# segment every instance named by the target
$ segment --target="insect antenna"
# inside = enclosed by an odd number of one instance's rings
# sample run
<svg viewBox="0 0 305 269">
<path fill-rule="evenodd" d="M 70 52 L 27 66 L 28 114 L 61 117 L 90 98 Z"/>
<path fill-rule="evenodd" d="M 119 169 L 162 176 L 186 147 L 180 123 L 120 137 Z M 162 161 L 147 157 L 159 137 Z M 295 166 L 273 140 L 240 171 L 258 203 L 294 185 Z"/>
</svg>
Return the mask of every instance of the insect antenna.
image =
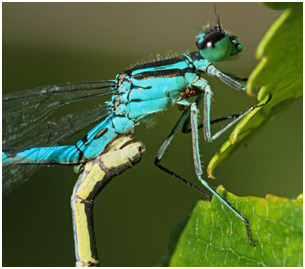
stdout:
<svg viewBox="0 0 305 269">
<path fill-rule="evenodd" d="M 217 16 L 216 6 L 214 3 L 214 11 L 216 19 L 216 23 L 218 28 L 218 31 L 221 31 L 221 26 L 219 17 L 219 13 Z"/>
</svg>

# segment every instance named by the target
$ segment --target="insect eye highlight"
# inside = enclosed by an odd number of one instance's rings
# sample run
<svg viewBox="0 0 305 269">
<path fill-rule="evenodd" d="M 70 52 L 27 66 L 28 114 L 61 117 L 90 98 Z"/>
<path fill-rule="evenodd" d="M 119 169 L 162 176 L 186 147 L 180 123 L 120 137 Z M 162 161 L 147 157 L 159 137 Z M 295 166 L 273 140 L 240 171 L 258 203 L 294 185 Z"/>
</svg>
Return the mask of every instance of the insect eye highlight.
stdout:
<svg viewBox="0 0 305 269">
<path fill-rule="evenodd" d="M 228 58 L 231 52 L 232 42 L 228 35 L 226 31 L 221 30 L 221 31 L 213 29 L 213 31 L 207 32 L 197 36 L 197 40 L 196 44 L 198 49 L 199 49 L 201 55 L 206 59 L 211 62 L 218 62 L 223 61 Z"/>
<path fill-rule="evenodd" d="M 196 44 L 198 49 L 201 50 L 212 47 L 213 48 L 215 48 L 215 44 L 226 36 L 224 32 L 212 32 L 214 33 L 207 34 L 204 38 L 203 40 L 201 37 L 201 40 L 197 40 Z"/>
<path fill-rule="evenodd" d="M 238 42 L 237 41 L 237 37 L 235 36 L 230 36 L 230 39 L 233 44 L 237 44 Z"/>
</svg>

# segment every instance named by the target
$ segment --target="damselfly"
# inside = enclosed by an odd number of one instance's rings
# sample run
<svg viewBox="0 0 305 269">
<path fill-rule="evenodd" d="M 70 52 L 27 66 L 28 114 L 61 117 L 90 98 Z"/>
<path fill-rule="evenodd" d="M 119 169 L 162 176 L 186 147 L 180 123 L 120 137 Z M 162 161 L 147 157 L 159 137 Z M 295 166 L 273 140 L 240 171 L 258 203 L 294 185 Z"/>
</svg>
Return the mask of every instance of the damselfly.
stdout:
<svg viewBox="0 0 305 269">
<path fill-rule="evenodd" d="M 144 88 L 144 90 L 145 90 L 145 89 Z M 185 91 L 185 93 L 186 93 L 186 92 Z"/>
<path fill-rule="evenodd" d="M 193 52 L 177 57 L 136 66 L 117 75 L 115 80 L 65 84 L 41 87 L 23 92 L 3 96 L 4 116 L 4 130 L 2 159 L 3 165 L 3 191 L 10 191 L 21 182 L 29 177 L 35 169 L 34 164 L 59 164 L 74 165 L 87 162 L 102 154 L 106 146 L 114 139 L 121 135 L 132 135 L 135 127 L 141 122 L 149 121 L 154 114 L 162 111 L 172 105 L 178 105 L 179 110 L 184 110 L 181 116 L 160 149 L 155 159 L 156 166 L 167 173 L 198 190 L 194 185 L 174 172 L 160 164 L 162 158 L 173 137 L 182 125 L 184 133 L 191 127 L 195 171 L 198 179 L 212 194 L 216 196 L 245 223 L 249 240 L 251 244 L 253 243 L 248 222 L 242 215 L 233 208 L 204 180 L 199 151 L 198 128 L 203 127 L 205 140 L 211 142 L 253 110 L 265 104 L 251 107 L 243 113 L 235 116 L 232 121 L 214 135 L 210 132 L 210 111 L 213 92 L 207 81 L 200 76 L 205 73 L 216 77 L 236 90 L 245 91 L 245 87 L 240 83 L 242 79 L 223 73 L 214 66 L 211 62 L 220 62 L 238 54 L 242 51 L 242 46 L 238 41 L 236 36 L 230 34 L 222 28 L 218 16 L 216 16 L 216 25 L 208 27 L 196 36 L 197 52 Z M 37 124 L 37 122 L 42 122 L 59 107 L 72 102 L 108 95 L 112 94 L 111 101 L 96 106 L 89 110 L 76 112 L 60 119 Z M 74 145 L 68 146 L 53 146 L 75 133 L 99 122 L 93 129 Z M 203 102 L 204 114 L 204 120 L 202 125 L 198 126 L 197 117 L 200 102 Z M 232 118 L 232 115 L 215 120 L 224 121 Z M 27 121 L 27 125 L 20 124 L 20 118 Z"/>
</svg>

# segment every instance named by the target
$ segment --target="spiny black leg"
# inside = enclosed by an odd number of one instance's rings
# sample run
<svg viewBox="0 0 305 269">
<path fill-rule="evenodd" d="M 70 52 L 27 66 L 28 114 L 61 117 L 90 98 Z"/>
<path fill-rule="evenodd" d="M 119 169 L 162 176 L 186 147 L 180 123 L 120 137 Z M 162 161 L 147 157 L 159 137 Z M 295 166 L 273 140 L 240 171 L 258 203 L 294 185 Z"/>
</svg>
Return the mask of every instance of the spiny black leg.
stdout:
<svg viewBox="0 0 305 269">
<path fill-rule="evenodd" d="M 210 199 L 211 199 L 212 195 L 204 191 L 197 186 L 187 180 L 179 175 L 175 173 L 171 170 L 167 168 L 160 164 L 160 162 L 164 154 L 171 142 L 174 136 L 177 132 L 182 123 L 186 122 L 185 121 L 189 116 L 189 108 L 187 108 L 182 114 L 173 128 L 160 148 L 155 158 L 154 163 L 158 168 L 174 177 L 191 187 L 197 191 L 198 191 Z"/>
<path fill-rule="evenodd" d="M 158 168 L 172 176 L 184 183 L 191 187 L 205 196 L 210 200 L 211 200 L 212 196 L 212 194 L 206 192 L 197 186 L 185 179 L 179 175 L 175 173 L 171 170 L 163 166 L 159 163 L 160 161 L 156 155 L 156 157 L 154 163 Z"/>
<path fill-rule="evenodd" d="M 223 121 L 231 119 L 234 120 L 244 113 L 240 113 L 238 114 L 233 114 L 219 118 L 216 119 L 211 121 L 210 122 L 211 125 Z M 191 132 L 191 128 L 189 126 L 190 122 L 189 118 L 187 118 L 184 123 L 182 129 L 182 133 L 189 133 Z M 272 95 L 270 94 L 269 93 L 268 99 L 263 103 L 262 104 L 253 106 L 248 109 L 252 110 L 256 108 L 261 107 L 265 105 L 272 99 Z M 203 128 L 203 124 L 199 124 L 198 126 L 198 130 L 199 129 Z"/>
<path fill-rule="evenodd" d="M 223 73 L 231 78 L 236 81 L 241 82 L 247 82 L 248 80 L 247 76 L 246 78 L 241 78 L 229 73 L 225 72 L 223 72 Z"/>
<path fill-rule="evenodd" d="M 219 122 L 231 119 L 233 119 L 233 120 L 240 116 L 240 114 L 233 114 L 219 118 L 216 119 L 211 121 L 210 122 L 211 125 L 216 123 L 220 123 Z M 189 128 L 189 119 L 187 119 L 182 128 L 182 133 L 187 133 L 191 132 L 191 128 Z M 203 124 L 199 124 L 198 126 L 198 130 L 199 129 L 203 128 Z"/>
</svg>

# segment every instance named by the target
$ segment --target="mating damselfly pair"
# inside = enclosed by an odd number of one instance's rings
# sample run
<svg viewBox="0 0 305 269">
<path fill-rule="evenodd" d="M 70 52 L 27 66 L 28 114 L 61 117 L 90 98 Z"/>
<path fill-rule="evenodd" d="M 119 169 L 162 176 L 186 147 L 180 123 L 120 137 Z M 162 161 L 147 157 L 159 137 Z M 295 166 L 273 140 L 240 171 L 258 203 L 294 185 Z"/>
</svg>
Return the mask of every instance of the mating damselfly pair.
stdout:
<svg viewBox="0 0 305 269">
<path fill-rule="evenodd" d="M 192 114 L 190 125 L 197 131 L 196 124 L 197 104 L 205 97 L 205 135 L 209 139 L 209 113 L 211 98 L 211 93 L 206 81 L 199 77 L 199 73 L 205 72 L 217 76 L 222 80 L 241 90 L 245 90 L 239 82 L 220 72 L 207 61 L 203 59 L 199 52 L 194 52 L 174 59 L 140 65 L 118 76 L 117 80 L 84 84 L 75 84 L 75 88 L 84 86 L 93 91 L 92 95 L 100 96 L 105 93 L 103 87 L 108 86 L 114 96 L 108 106 L 107 112 L 109 117 L 104 126 L 94 133 L 83 138 L 76 147 L 62 148 L 53 148 L 54 155 L 49 155 L 49 148 L 45 159 L 40 158 L 39 163 L 45 160 L 46 163 L 61 162 L 70 162 L 74 164 L 84 161 L 83 155 L 88 159 L 95 158 L 111 140 L 117 137 L 117 132 L 123 134 L 128 133 L 136 123 L 151 114 L 162 110 L 171 103 L 179 104 L 179 108 L 184 110 L 183 115 L 180 120 L 181 126 L 186 118 L 188 113 Z M 211 61 L 223 61 L 230 53 L 237 54 L 241 49 L 236 39 L 222 32 L 221 26 L 217 24 L 204 34 L 212 39 L 208 40 L 201 34 L 197 39 L 199 49 L 206 58 L 212 57 Z M 193 145 L 197 170 L 200 174 L 197 133 L 193 131 Z M 101 110 L 90 111 L 97 114 L 86 114 L 87 118 L 92 115 L 94 120 L 104 119 L 104 106 L 100 104 Z M 218 48 L 223 50 L 219 55 L 210 52 L 220 41 L 225 43 Z M 17 134 L 28 141 L 32 143 L 26 147 L 34 146 L 34 141 L 27 136 L 14 130 Z M 9 161 L 16 160 L 16 151 L 9 150 Z M 72 151 L 66 159 L 63 154 L 56 154 L 63 149 Z M 55 131 L 56 126 L 51 122 L 42 127 Z M 22 162 L 32 156 L 26 152 L 20 159 Z M 99 139 L 97 153 L 93 151 L 97 148 L 89 146 Z M 62 135 L 67 135 L 68 131 L 61 129 Z M 22 104 L 27 101 L 22 93 Z M 83 124 L 90 123 L 85 116 Z M 31 161 L 35 160 L 42 155 L 36 155 Z M 13 132 L 11 140 L 16 141 Z M 33 96 L 29 96 L 30 105 Z M 189 126 L 185 125 L 185 130 L 189 130 Z M 43 137 L 50 141 L 50 136 Z M 35 136 L 35 142 L 40 139 Z M 163 156 L 163 149 L 159 156 Z M 37 91 L 43 92 L 44 88 Z M 58 89 L 64 88 L 58 85 Z M 216 55 L 219 58 L 212 58 Z M 69 89 L 71 85 L 66 85 Z M 111 115 L 116 115 L 112 119 Z M 79 112 L 78 116 L 83 115 Z M 36 150 L 32 151 L 35 155 Z M 86 96 L 80 97 L 86 99 Z M 109 139 L 101 139 L 106 137 Z"/>
</svg>

